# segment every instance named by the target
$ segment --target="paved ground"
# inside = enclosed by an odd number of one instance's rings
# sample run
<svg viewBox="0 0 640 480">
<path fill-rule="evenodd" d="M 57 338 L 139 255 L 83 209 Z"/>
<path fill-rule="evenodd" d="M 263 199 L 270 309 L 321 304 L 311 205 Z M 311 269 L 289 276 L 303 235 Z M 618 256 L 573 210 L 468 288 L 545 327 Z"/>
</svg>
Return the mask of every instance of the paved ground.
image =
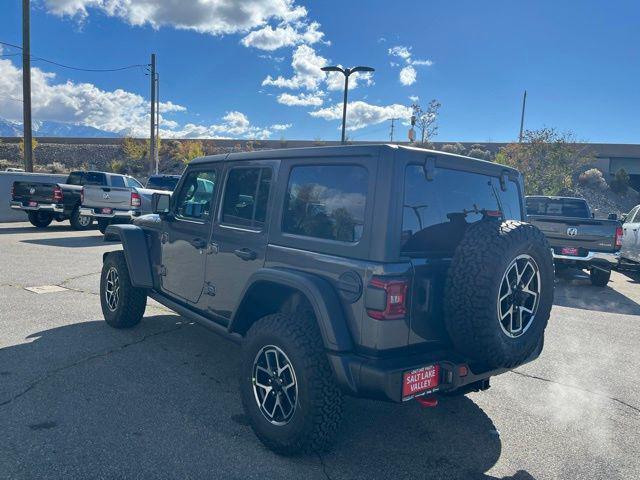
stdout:
<svg viewBox="0 0 640 480">
<path fill-rule="evenodd" d="M 42 232 L 22 223 L 0 226 L 0 478 L 293 478 L 323 479 L 426 478 L 499 479 L 607 479 L 640 477 L 640 287 L 634 279 L 616 273 L 608 289 L 593 288 L 585 278 L 560 279 L 544 351 L 540 360 L 494 379 L 490 391 L 443 401 L 437 409 L 422 409 L 414 402 L 404 406 L 349 399 L 346 406 L 346 419 L 333 452 L 287 459 L 274 455 L 258 442 L 247 425 L 238 399 L 237 347 L 155 304 L 149 306 L 141 327 L 127 331 L 112 330 L 103 323 L 97 293 L 102 252 L 119 248 L 117 244 L 104 244 L 98 232 L 78 233 L 59 223 Z M 59 285 L 67 290 L 36 295 L 24 287 Z"/>
</svg>

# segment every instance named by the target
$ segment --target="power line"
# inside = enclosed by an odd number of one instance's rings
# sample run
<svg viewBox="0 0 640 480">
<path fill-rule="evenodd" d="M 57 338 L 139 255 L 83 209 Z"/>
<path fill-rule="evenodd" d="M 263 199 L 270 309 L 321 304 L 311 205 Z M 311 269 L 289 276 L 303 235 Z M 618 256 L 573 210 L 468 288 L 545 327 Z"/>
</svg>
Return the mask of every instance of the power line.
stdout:
<svg viewBox="0 0 640 480">
<path fill-rule="evenodd" d="M 78 67 L 70 66 L 41 57 L 33 55 L 29 56 L 32 60 L 41 61 L 63 68 L 79 71 L 92 72 L 112 72 L 121 71 L 134 68 L 147 67 L 149 64 L 134 64 L 121 67 L 104 69 L 98 69 Z M 0 44 L 15 48 L 22 50 L 22 47 L 6 42 L 0 41 Z M 16 54 L 10 54 L 13 55 L 18 55 Z"/>
<path fill-rule="evenodd" d="M 0 98 L 3 98 L 11 100 L 22 103 L 24 101 L 21 99 L 10 96 L 4 95 L 0 95 Z"/>
</svg>

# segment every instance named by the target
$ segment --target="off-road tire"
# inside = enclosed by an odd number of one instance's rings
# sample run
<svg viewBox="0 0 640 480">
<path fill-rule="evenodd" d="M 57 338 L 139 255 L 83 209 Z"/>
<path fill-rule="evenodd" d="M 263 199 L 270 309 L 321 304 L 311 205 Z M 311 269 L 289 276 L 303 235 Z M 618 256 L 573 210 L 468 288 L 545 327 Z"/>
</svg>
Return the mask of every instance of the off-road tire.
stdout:
<svg viewBox="0 0 640 480">
<path fill-rule="evenodd" d="M 307 309 L 291 313 L 278 313 L 266 316 L 257 321 L 249 330 L 243 342 L 241 361 L 241 376 L 240 387 L 243 406 L 253 431 L 265 446 L 279 454 L 288 455 L 304 452 L 322 451 L 328 448 L 341 422 L 343 399 L 342 393 L 335 381 L 324 350 L 320 332 L 313 313 Z M 297 406 L 288 424 L 280 426 L 271 424 L 260 411 L 253 390 L 253 365 L 257 355 L 264 346 L 275 345 L 284 352 L 290 360 L 296 376 L 298 388 Z"/>
<path fill-rule="evenodd" d="M 93 223 L 93 219 L 89 216 L 89 223 L 82 226 L 80 217 L 82 217 L 80 214 L 80 210 L 79 206 L 76 206 L 73 211 L 69 219 L 71 227 L 75 230 L 82 231 L 91 228 Z"/>
<path fill-rule="evenodd" d="M 131 284 L 130 278 L 123 250 L 109 253 L 105 259 L 101 273 L 100 290 L 100 297 L 102 310 L 106 323 L 117 329 L 130 328 L 140 323 L 145 311 L 147 298 L 145 289 L 134 287 Z M 111 269 L 115 269 L 119 282 L 119 296 L 117 304 L 114 309 L 109 307 L 106 292 L 108 282 L 107 277 Z"/>
<path fill-rule="evenodd" d="M 598 268 L 592 268 L 590 272 L 590 280 L 592 285 L 600 287 L 606 287 L 610 279 L 611 274 L 611 270 L 605 271 Z"/>
<path fill-rule="evenodd" d="M 29 221 L 34 227 L 39 228 L 46 228 L 53 220 L 53 214 L 49 212 L 41 211 L 28 211 L 28 217 Z"/>
<path fill-rule="evenodd" d="M 99 231 L 104 235 L 106 231 L 106 228 L 110 225 L 110 221 L 107 219 L 98 218 L 97 222 Z"/>
<path fill-rule="evenodd" d="M 530 355 L 540 347 L 553 303 L 554 271 L 553 261 L 548 242 L 540 230 L 531 224 L 510 220 L 485 219 L 470 226 L 456 249 L 447 276 L 444 299 L 445 326 L 455 348 L 460 352 L 481 365 L 493 368 L 513 368 L 525 362 Z M 527 330 L 515 339 L 504 333 L 498 318 L 498 301 L 502 278 L 512 261 L 521 254 L 529 255 L 537 264 L 540 276 L 540 288 L 537 312 Z"/>
</svg>

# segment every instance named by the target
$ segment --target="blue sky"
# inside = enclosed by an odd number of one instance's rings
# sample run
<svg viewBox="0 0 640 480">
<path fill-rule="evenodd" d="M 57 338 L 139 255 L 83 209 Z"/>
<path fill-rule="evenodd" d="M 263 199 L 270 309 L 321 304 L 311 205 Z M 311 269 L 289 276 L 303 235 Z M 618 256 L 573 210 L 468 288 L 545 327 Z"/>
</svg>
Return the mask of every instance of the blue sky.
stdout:
<svg viewBox="0 0 640 480">
<path fill-rule="evenodd" d="M 66 64 L 92 68 L 106 68 L 148 62 L 151 51 L 157 53 L 160 76 L 162 107 L 164 136 L 208 136 L 338 140 L 342 93 L 339 79 L 326 79 L 316 72 L 322 64 L 369 65 L 377 69 L 370 78 L 358 78 L 350 96 L 349 136 L 356 140 L 381 140 L 389 137 L 389 117 L 406 115 L 414 96 L 424 105 L 433 97 L 441 101 L 438 141 L 509 141 L 517 138 L 522 91 L 528 89 L 526 128 L 550 126 L 573 131 L 578 139 L 595 142 L 638 143 L 640 128 L 638 120 L 640 65 L 638 57 L 640 5 L 631 1 L 382 1 L 330 1 L 248 0 L 235 3 L 216 0 L 32 0 L 32 54 Z M 73 71 L 34 61 L 34 115 L 35 119 L 77 122 L 120 133 L 145 134 L 149 81 L 140 68 L 110 74 Z M 0 57 L 0 117 L 19 120 L 21 89 L 19 82 L 20 57 Z M 0 1 L 0 41 L 21 44 L 21 1 Z M 405 139 L 407 126 L 399 125 L 396 138 Z M 3 46 L 2 55 L 13 54 L 17 50 Z"/>
</svg>

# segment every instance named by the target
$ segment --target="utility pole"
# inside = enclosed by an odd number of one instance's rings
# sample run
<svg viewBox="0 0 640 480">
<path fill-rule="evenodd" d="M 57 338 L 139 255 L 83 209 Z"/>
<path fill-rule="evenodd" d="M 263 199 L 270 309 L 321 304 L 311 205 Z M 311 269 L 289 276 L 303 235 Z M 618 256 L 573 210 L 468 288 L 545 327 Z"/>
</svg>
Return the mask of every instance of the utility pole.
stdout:
<svg viewBox="0 0 640 480">
<path fill-rule="evenodd" d="M 149 168 L 149 175 L 153 174 L 154 169 L 155 149 L 156 143 L 155 138 L 156 130 L 155 126 L 156 118 L 156 56 L 154 52 L 151 56 L 151 66 L 150 77 L 151 83 L 150 87 L 151 97 L 150 128 L 150 146 L 149 157 L 150 161 Z"/>
<path fill-rule="evenodd" d="M 394 124 L 395 120 L 398 120 L 398 118 L 391 118 L 390 138 L 390 142 L 393 143 L 394 128 Z"/>
<path fill-rule="evenodd" d="M 524 92 L 522 106 L 521 119 L 520 128 L 519 139 L 519 143 L 522 143 L 523 137 L 524 120 L 525 116 L 525 109 L 526 105 L 527 91 L 525 90 Z"/>
<path fill-rule="evenodd" d="M 159 116 L 159 80 L 160 76 L 158 72 L 156 75 L 156 139 L 154 156 L 155 162 L 155 174 L 157 175 L 159 172 L 159 147 L 160 149 L 159 124 L 160 121 Z"/>
<path fill-rule="evenodd" d="M 23 131 L 25 171 L 33 173 L 32 135 L 31 98 L 31 83 L 30 60 L 30 0 L 23 0 L 22 4 L 23 8 L 22 24 L 23 30 L 22 60 L 23 66 L 22 70 L 23 88 Z"/>
</svg>

